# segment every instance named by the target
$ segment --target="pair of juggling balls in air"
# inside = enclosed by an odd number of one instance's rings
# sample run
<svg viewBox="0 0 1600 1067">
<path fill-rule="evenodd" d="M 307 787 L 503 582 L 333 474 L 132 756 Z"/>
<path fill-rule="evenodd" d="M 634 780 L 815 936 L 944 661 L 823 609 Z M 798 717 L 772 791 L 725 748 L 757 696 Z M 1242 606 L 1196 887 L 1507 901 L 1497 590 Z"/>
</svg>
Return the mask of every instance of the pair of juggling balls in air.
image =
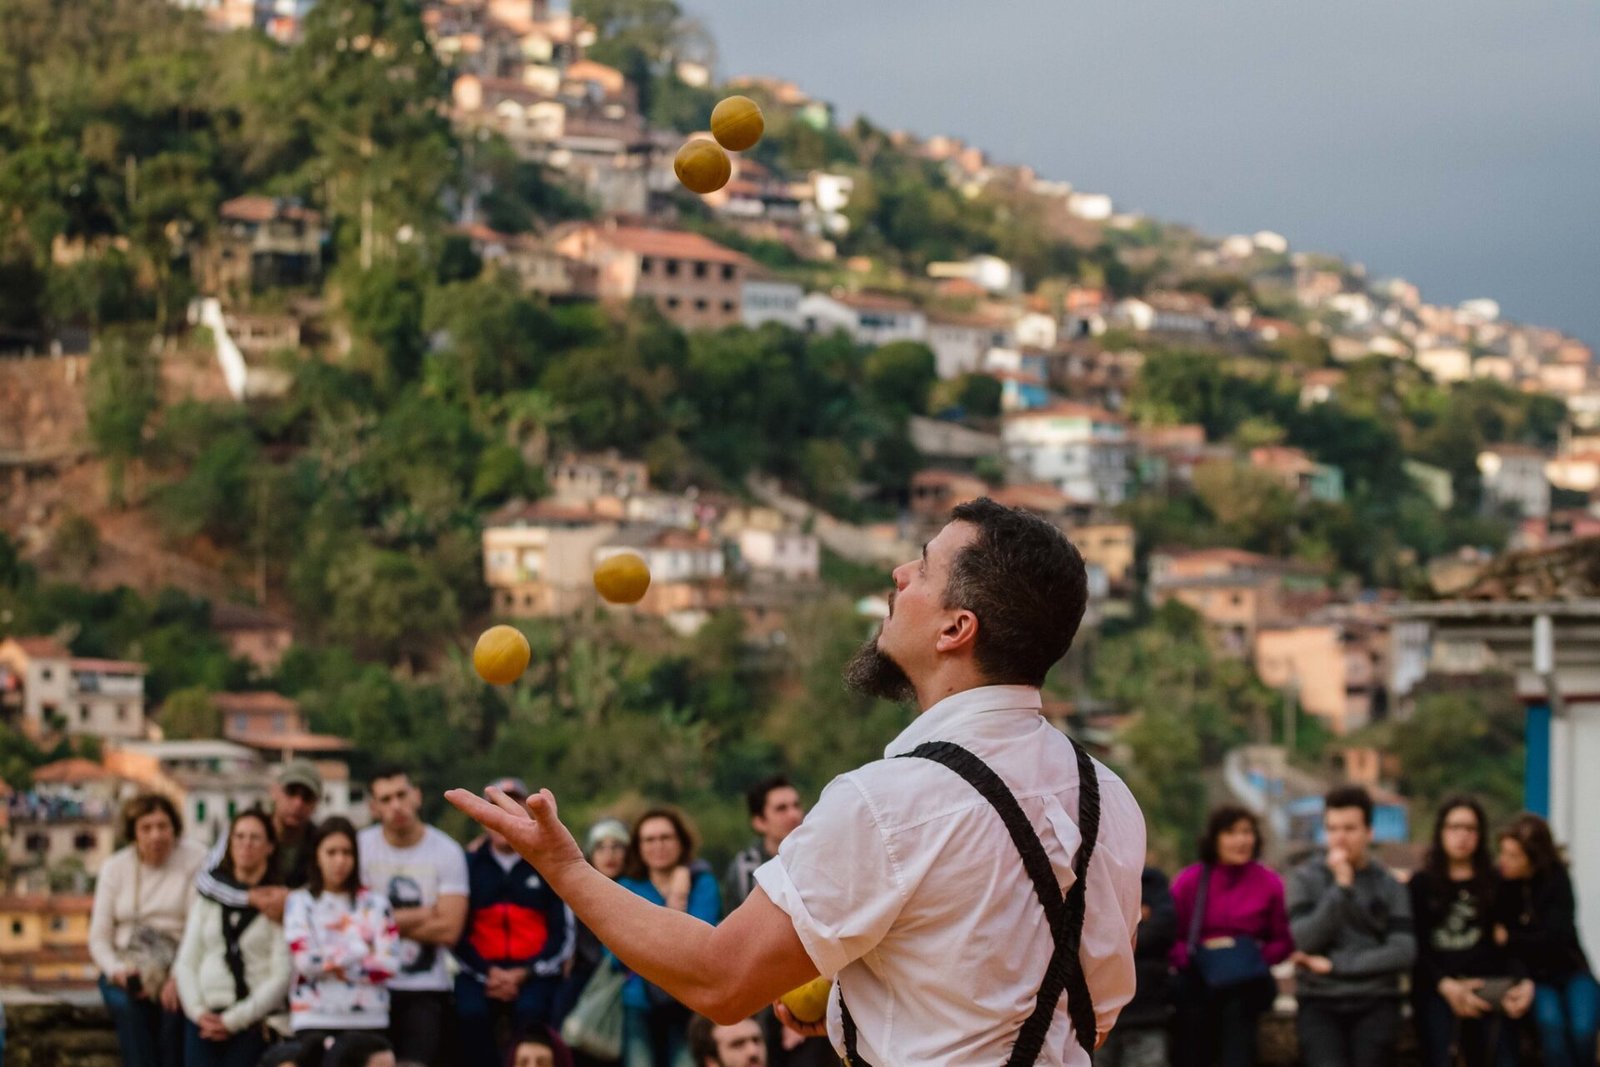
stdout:
<svg viewBox="0 0 1600 1067">
<path fill-rule="evenodd" d="M 692 192 L 704 195 L 722 188 L 731 177 L 732 164 L 727 151 L 744 151 L 754 146 L 764 133 L 764 119 L 759 106 L 748 97 L 736 95 L 721 100 L 713 110 L 710 124 L 713 141 L 702 137 L 689 140 L 677 153 L 674 163 L 675 173 L 682 184 Z"/>
<path fill-rule="evenodd" d="M 531 658 L 531 647 L 523 633 L 512 626 L 496 625 L 484 631 L 473 650 L 473 666 L 482 679 L 494 685 L 508 685 L 520 678 L 527 668 Z M 641 600 L 648 590 L 651 580 L 649 567 L 639 555 L 628 551 L 609 555 L 596 566 L 593 577 L 595 588 L 602 598 L 612 604 L 634 604 Z"/>
</svg>

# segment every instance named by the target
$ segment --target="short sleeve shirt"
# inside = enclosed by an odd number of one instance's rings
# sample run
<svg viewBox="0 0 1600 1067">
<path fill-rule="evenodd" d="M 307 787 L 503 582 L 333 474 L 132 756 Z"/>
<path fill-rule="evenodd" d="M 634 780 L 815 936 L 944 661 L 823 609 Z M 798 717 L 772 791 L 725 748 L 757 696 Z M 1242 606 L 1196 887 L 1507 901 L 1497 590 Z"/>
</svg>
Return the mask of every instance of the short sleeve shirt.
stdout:
<svg viewBox="0 0 1600 1067">
<path fill-rule="evenodd" d="M 975 753 L 1005 781 L 1044 845 L 1062 893 L 1073 884 L 1072 861 L 1081 843 L 1076 821 L 1079 770 L 1070 741 L 1041 717 L 1039 691 L 1028 687 L 994 686 L 958 693 L 923 712 L 885 751 L 885 758 L 834 779 L 802 824 L 756 874 L 757 882 L 788 917 L 820 973 L 837 979 L 827 1023 L 835 1048 L 843 1049 L 838 996 L 842 991 L 857 1025 L 859 1055 L 880 1067 L 917 1064 L 1003 1062 L 1033 1004 L 1054 947 L 1048 922 L 1014 844 L 993 807 L 962 778 L 931 760 L 892 758 L 930 740 L 951 741 Z M 1096 763 L 1102 809 L 1099 835 L 1089 873 L 1081 957 L 1101 1032 L 1108 1031 L 1135 990 L 1133 944 L 1140 913 L 1146 830 L 1138 806 L 1118 776 Z M 1075 1036 L 1062 996 L 1038 1062 L 1045 1066 L 1089 1063 Z"/>
<path fill-rule="evenodd" d="M 470 894 L 465 852 L 457 842 L 433 826 L 425 827 L 423 838 L 415 845 L 403 849 L 390 845 L 383 836 L 381 825 L 372 825 L 358 832 L 362 884 L 374 893 L 387 898 L 394 909 L 432 906 L 441 896 Z M 447 965 L 448 949 L 403 938 L 400 943 L 400 970 L 388 983 L 390 989 L 406 991 L 446 991 L 453 988 Z"/>
</svg>

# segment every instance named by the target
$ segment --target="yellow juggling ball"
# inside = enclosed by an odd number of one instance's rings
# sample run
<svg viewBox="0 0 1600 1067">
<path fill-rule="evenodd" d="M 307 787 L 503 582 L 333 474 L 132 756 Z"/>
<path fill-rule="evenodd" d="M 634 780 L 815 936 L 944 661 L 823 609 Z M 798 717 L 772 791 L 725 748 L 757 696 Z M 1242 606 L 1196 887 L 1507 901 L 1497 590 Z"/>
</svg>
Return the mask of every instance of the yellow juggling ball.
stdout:
<svg viewBox="0 0 1600 1067">
<path fill-rule="evenodd" d="M 724 99 L 715 106 L 711 116 L 711 131 L 717 142 L 730 151 L 744 151 L 754 146 L 760 139 L 764 131 L 764 119 L 759 106 L 750 98 L 739 94 Z"/>
<path fill-rule="evenodd" d="M 688 141 L 677 153 L 674 163 L 675 173 L 682 184 L 692 192 L 702 195 L 709 194 L 723 187 L 731 177 L 732 169 L 731 161 L 722 147 L 712 140 L 699 138 Z"/>
<path fill-rule="evenodd" d="M 828 978 L 818 977 L 810 982 L 783 995 L 780 1000 L 801 1023 L 813 1023 L 822 1019 L 826 1013 L 833 983 Z"/>
<path fill-rule="evenodd" d="M 639 555 L 629 552 L 609 556 L 601 561 L 594 571 L 594 584 L 599 593 L 606 601 L 616 604 L 634 604 L 643 598 L 649 588 L 651 577 L 647 564 Z"/>
<path fill-rule="evenodd" d="M 480 637 L 473 651 L 473 667 L 485 681 L 495 685 L 505 685 L 514 682 L 524 673 L 530 661 L 531 651 L 528 640 L 519 630 L 507 625 L 496 625 L 485 631 Z"/>
</svg>

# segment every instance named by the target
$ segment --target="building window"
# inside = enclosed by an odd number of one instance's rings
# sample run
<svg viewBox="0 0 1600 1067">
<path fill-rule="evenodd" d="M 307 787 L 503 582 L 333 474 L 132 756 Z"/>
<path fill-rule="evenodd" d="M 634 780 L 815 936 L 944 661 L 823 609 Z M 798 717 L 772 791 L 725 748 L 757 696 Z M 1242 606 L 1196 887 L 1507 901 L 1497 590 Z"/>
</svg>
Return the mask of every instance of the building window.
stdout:
<svg viewBox="0 0 1600 1067">
<path fill-rule="evenodd" d="M 75 850 L 81 852 L 92 852 L 96 846 L 96 839 L 94 834 L 89 832 L 80 832 L 74 836 L 73 845 Z"/>
<path fill-rule="evenodd" d="M 651 256 L 643 256 L 640 262 L 640 274 L 647 275 L 651 273 L 654 261 Z"/>
<path fill-rule="evenodd" d="M 694 277 L 701 280 L 707 276 L 707 264 L 703 262 L 696 262 L 694 265 Z"/>
<path fill-rule="evenodd" d="M 724 313 L 733 313 L 735 310 L 735 303 L 730 300 L 728 301 L 724 301 L 722 306 Z"/>
<path fill-rule="evenodd" d="M 723 265 L 721 274 L 724 281 L 731 281 L 734 277 L 734 267 L 731 265 Z"/>
<path fill-rule="evenodd" d="M 195 812 L 195 823 L 202 823 L 206 820 L 207 814 L 207 808 L 206 801 L 202 799 L 196 801 Z"/>
<path fill-rule="evenodd" d="M 709 305 L 707 300 L 703 298 L 695 299 L 695 310 L 702 312 L 706 311 Z"/>
<path fill-rule="evenodd" d="M 42 682 L 49 682 L 53 680 L 53 668 L 46 667 L 41 668 L 40 675 Z"/>
<path fill-rule="evenodd" d="M 127 719 L 127 705 L 118 705 L 116 709 L 116 718 L 118 722 L 125 722 Z"/>
<path fill-rule="evenodd" d="M 50 929 L 52 933 L 61 933 L 65 931 L 66 927 L 66 922 L 63 916 L 54 916 L 50 922 Z"/>
<path fill-rule="evenodd" d="M 23 933 L 24 925 L 22 920 L 14 918 L 11 922 L 11 932 L 13 937 L 20 937 Z"/>
<path fill-rule="evenodd" d="M 674 277 L 678 275 L 679 271 L 679 261 L 675 259 L 669 259 L 665 261 L 665 271 L 668 277 Z"/>
<path fill-rule="evenodd" d="M 80 722 L 88 722 L 90 715 L 90 707 L 84 703 L 79 706 L 79 718 Z"/>
<path fill-rule="evenodd" d="M 38 853 L 42 853 L 48 851 L 48 838 L 45 834 L 39 833 L 29 833 L 26 839 L 26 847 L 29 852 Z"/>
</svg>

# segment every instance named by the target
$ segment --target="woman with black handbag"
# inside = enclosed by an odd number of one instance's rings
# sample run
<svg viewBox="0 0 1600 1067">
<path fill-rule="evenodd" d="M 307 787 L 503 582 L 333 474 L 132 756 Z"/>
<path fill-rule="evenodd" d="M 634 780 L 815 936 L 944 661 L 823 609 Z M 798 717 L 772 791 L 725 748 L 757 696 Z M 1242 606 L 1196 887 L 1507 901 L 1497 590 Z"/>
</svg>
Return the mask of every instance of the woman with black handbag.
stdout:
<svg viewBox="0 0 1600 1067">
<path fill-rule="evenodd" d="M 1256 815 L 1241 807 L 1225 806 L 1212 812 L 1199 845 L 1200 862 L 1180 872 L 1172 886 L 1180 936 L 1170 955 L 1176 975 L 1174 1060 L 1182 1067 L 1253 1067 L 1257 1058 L 1257 1027 L 1260 1015 L 1271 1005 L 1277 989 L 1269 968 L 1289 957 L 1292 950 L 1282 878 L 1259 861 L 1262 839 Z"/>
<path fill-rule="evenodd" d="M 173 969 L 186 1016 L 185 1067 L 255 1067 L 268 1045 L 263 1023 L 271 1013 L 286 1008 L 291 965 L 282 926 L 251 907 L 233 908 L 201 896 L 191 912 Z M 266 883 L 277 838 L 270 818 L 257 808 L 238 813 L 230 825 L 227 848 L 213 875 L 224 884 L 246 890 Z"/>
</svg>

